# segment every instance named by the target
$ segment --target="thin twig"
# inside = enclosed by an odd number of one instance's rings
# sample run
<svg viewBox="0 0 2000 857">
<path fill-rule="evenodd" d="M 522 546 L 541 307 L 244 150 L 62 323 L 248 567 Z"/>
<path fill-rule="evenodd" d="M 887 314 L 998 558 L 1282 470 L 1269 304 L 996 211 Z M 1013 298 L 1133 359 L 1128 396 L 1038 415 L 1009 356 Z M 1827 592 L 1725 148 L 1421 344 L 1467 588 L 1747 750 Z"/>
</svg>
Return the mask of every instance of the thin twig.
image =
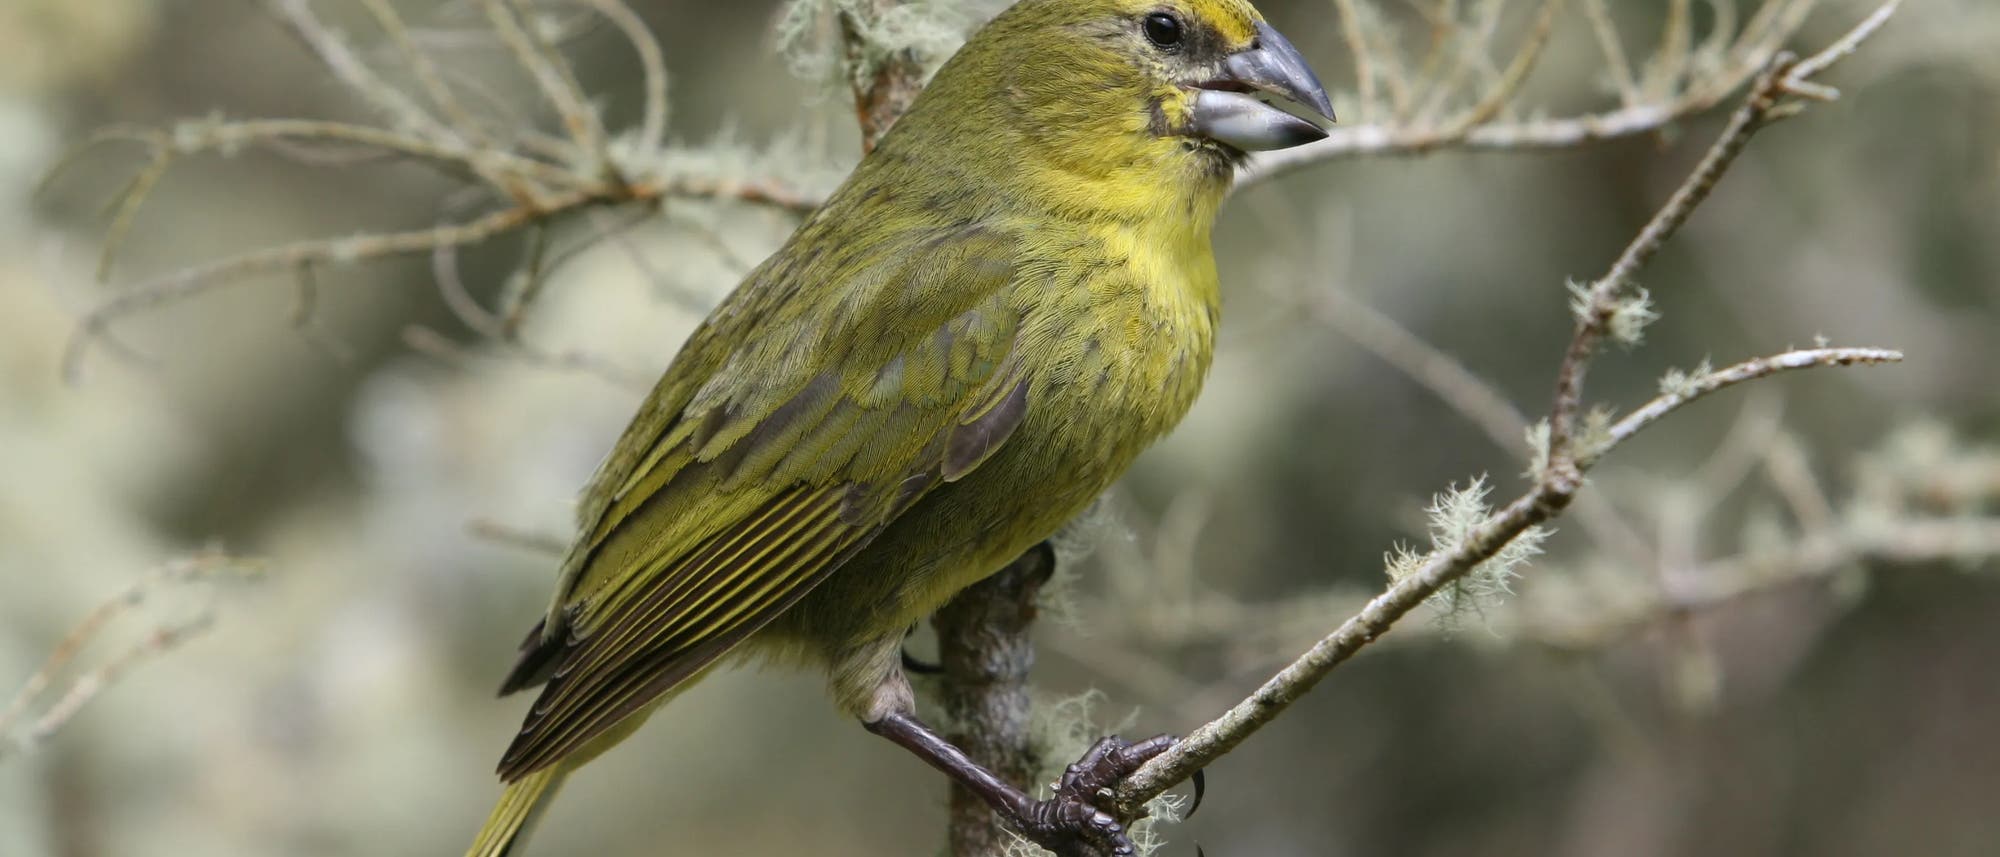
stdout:
<svg viewBox="0 0 2000 857">
<path fill-rule="evenodd" d="M 617 170 L 610 155 L 602 122 L 578 84 L 568 63 L 533 26 L 523 24 L 518 0 L 482 0 L 482 5 L 496 33 L 542 94 L 556 110 L 571 138 L 585 156 L 597 159 L 597 172 Z"/>
<path fill-rule="evenodd" d="M 161 146 L 155 148 L 151 160 L 128 183 L 115 199 L 112 219 L 107 228 L 96 274 L 100 282 L 108 281 L 118 250 L 122 245 L 144 201 L 170 168 L 174 157 L 171 149 Z"/>
<path fill-rule="evenodd" d="M 1373 120 L 1377 101 L 1377 89 L 1376 72 L 1366 35 L 1355 0 L 1333 0 L 1340 20 L 1340 27 L 1348 50 L 1353 59 L 1360 107 L 1359 121 L 1365 124 Z"/>
<path fill-rule="evenodd" d="M 1702 563 L 1670 594 L 1661 593 L 1645 600 L 1591 610 L 1586 619 L 1538 616 L 1524 634 L 1539 644 L 1570 651 L 1599 651 L 1669 617 L 1691 614 L 1779 589 L 1821 581 L 1859 563 L 1878 561 L 1905 564 L 1960 561 L 1968 557 L 1991 559 L 2000 555 L 2000 520 L 1921 519 L 1894 522 L 1879 528 L 1826 527 L 1812 532 L 1778 550 L 1752 552 Z"/>
<path fill-rule="evenodd" d="M 1690 54 L 1691 32 L 1691 0 L 1668 0 L 1667 20 L 1662 28 L 1660 44 L 1649 64 L 1649 72 L 1641 90 L 1654 97 L 1664 96 L 1680 87 Z"/>
<path fill-rule="evenodd" d="M 1620 95 L 1622 107 L 1631 107 L 1640 103 L 1641 95 L 1629 61 L 1626 56 L 1620 35 L 1603 0 L 1583 0 L 1584 11 L 1590 22 L 1594 34 L 1604 54 L 1611 78 Z"/>
<path fill-rule="evenodd" d="M 359 58 L 336 30 L 323 23 L 312 10 L 309 0 L 264 0 L 266 8 L 321 61 L 337 80 L 362 99 L 388 116 L 395 126 L 420 130 L 439 137 L 454 138 L 452 131 L 395 88 L 390 86 Z"/>
<path fill-rule="evenodd" d="M 1730 386 L 1785 371 L 1817 367 L 1871 365 L 1898 362 L 1904 358 L 1901 352 L 1889 349 L 1860 347 L 1856 348 L 1819 348 L 1796 350 L 1747 361 L 1694 378 L 1684 388 L 1664 393 L 1616 422 L 1608 430 L 1610 445 L 1578 454 L 1578 464 L 1586 467 L 1593 464 L 1614 446 L 1694 400 Z"/>
<path fill-rule="evenodd" d="M 689 195 L 706 198 L 729 198 L 779 205 L 790 210 L 807 210 L 815 200 L 793 190 L 770 184 L 691 178 L 659 183 L 652 181 L 556 193 L 536 207 L 516 206 L 490 212 L 470 220 L 403 232 L 373 233 L 335 239 L 315 239 L 255 250 L 181 270 L 128 287 L 84 315 L 62 358 L 64 377 L 73 383 L 79 379 L 82 358 L 92 344 L 115 345 L 117 341 L 107 335 L 110 324 L 120 318 L 235 284 L 252 275 L 277 270 L 291 270 L 302 264 L 343 264 L 413 253 L 430 253 L 476 245 L 574 211 L 653 202 L 669 196 Z"/>
<path fill-rule="evenodd" d="M 1513 453 L 1523 449 L 1529 422 L 1520 410 L 1458 360 L 1431 345 L 1388 316 L 1339 288 L 1319 290 L 1311 310 L 1318 321 L 1333 328 L 1424 386 L 1483 431 L 1494 444 Z"/>
<path fill-rule="evenodd" d="M 29 724 L 17 730 L 16 724 L 53 685 L 57 676 L 118 618 L 143 604 L 154 591 L 162 587 L 260 576 L 264 571 L 263 563 L 215 552 L 206 552 L 158 565 L 94 607 L 58 642 L 44 661 L 0 711 L 0 760 L 12 752 L 29 753 L 45 742 L 87 704 L 139 664 L 165 654 L 211 626 L 213 618 L 212 606 L 205 606 L 193 619 L 160 627 L 135 644 L 72 679 L 63 693 Z"/>
<path fill-rule="evenodd" d="M 1443 124 L 1408 120 L 1410 111 L 1399 107 L 1387 121 L 1365 115 L 1359 124 L 1334 127 L 1325 139 L 1304 146 L 1257 154 L 1236 174 L 1235 189 L 1245 188 L 1309 165 L 1364 156 L 1418 155 L 1443 149 L 1522 152 L 1571 147 L 1655 133 L 1715 106 L 1770 65 L 1784 40 L 1797 31 L 1817 0 L 1767 0 L 1739 32 L 1713 32 L 1699 48 L 1687 46 L 1683 37 L 1662 36 L 1665 40 L 1680 45 L 1682 70 L 1672 76 L 1683 84 L 1650 94 L 1643 86 L 1637 99 L 1630 98 L 1622 76 L 1619 80 L 1621 106 L 1611 110 L 1560 117 L 1498 122 L 1491 121 L 1516 109 L 1512 102 L 1520 81 L 1503 74 L 1474 106 L 1459 118 Z M 1370 66 L 1380 68 L 1382 81 L 1395 84 L 1394 57 L 1370 53 Z M 1850 50 L 1887 16 L 1879 11 L 1845 40 Z M 1514 68 L 1529 69 L 1538 49 L 1517 53 Z M 1614 34 L 1599 29 L 1596 37 L 1608 53 Z M 1720 61 L 1693 64 L 1694 54 L 1721 56 Z M 1350 20 L 1343 0 L 1335 0 L 1343 22 Z M 1584 15 L 1594 18 L 1600 9 L 1587 3 Z M 1733 17 L 1718 17 L 1717 26 L 1733 25 Z M 1844 53 L 1834 51 L 1822 54 L 1829 63 Z M 1800 79 L 1812 77 L 1819 70 L 1810 68 Z"/>
<path fill-rule="evenodd" d="M 1765 453 L 1763 464 L 1768 478 L 1787 504 L 1799 525 L 1810 531 L 1829 530 L 1835 525 L 1835 514 L 1830 500 L 1811 469 L 1805 452 L 1796 438 L 1788 433 L 1779 435 Z"/>
<path fill-rule="evenodd" d="M 520 284 L 503 299 L 500 311 L 500 332 L 503 340 L 518 341 L 520 328 L 525 321 L 528 308 L 538 298 L 548 279 L 549 270 L 547 266 L 548 248 L 550 240 L 548 223 L 542 222 L 528 229 L 526 257 L 512 282 Z"/>
<path fill-rule="evenodd" d="M 638 140 L 643 152 L 654 152 L 664 147 L 668 104 L 666 64 L 658 41 L 654 39 L 639 16 L 622 0 L 589 0 L 592 6 L 614 24 L 626 38 L 640 59 L 643 77 L 644 105 Z"/>
<path fill-rule="evenodd" d="M 450 127 L 472 145 L 485 144 L 485 135 L 476 119 L 456 97 L 430 56 L 415 43 L 407 26 L 389 0 L 362 0 L 363 4 L 395 45 L 433 105 L 443 112 Z"/>
<path fill-rule="evenodd" d="M 1424 341 L 1391 318 L 1340 289 L 1324 289 L 1310 308 L 1317 320 L 1333 328 L 1434 393 L 1442 401 L 1477 426 L 1495 446 L 1514 455 L 1526 457 L 1529 423 L 1519 409 L 1455 358 Z M 1624 521 L 1609 502 L 1594 494 L 1580 497 L 1574 513 L 1582 525 L 1603 547 L 1640 567 L 1651 563 L 1651 552 L 1643 538 Z"/>
<path fill-rule="evenodd" d="M 1552 32 L 1556 13 L 1562 4 L 1562 0 L 1544 0 L 1527 38 L 1498 80 L 1478 102 L 1447 124 L 1440 133 L 1445 138 L 1460 138 L 1472 128 L 1485 124 L 1496 116 L 1509 104 L 1540 58 Z"/>
<path fill-rule="evenodd" d="M 562 537 L 516 527 L 488 518 L 476 518 L 467 522 L 467 532 L 476 538 L 496 544 L 507 546 L 546 557 L 560 559 L 570 548 L 568 540 Z"/>
</svg>

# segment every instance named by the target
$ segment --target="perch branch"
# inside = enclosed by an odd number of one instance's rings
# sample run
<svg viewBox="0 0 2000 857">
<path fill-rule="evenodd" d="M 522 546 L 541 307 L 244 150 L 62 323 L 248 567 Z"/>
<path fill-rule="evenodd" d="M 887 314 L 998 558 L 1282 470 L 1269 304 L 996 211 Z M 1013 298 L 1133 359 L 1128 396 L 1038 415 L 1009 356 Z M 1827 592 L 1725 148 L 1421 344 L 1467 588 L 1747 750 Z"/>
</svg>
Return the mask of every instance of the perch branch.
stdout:
<svg viewBox="0 0 2000 857">
<path fill-rule="evenodd" d="M 1391 629 L 1398 620 L 1450 584 L 1468 574 L 1531 528 L 1559 516 L 1582 486 L 1581 473 L 1617 443 L 1693 399 L 1736 384 L 1790 370 L 1823 366 L 1852 366 L 1899 361 L 1902 354 L 1886 349 L 1857 348 L 1796 351 L 1741 363 L 1704 378 L 1700 393 L 1694 396 L 1663 395 L 1620 422 L 1616 440 L 1577 460 L 1576 480 L 1545 476 L 1528 492 L 1488 518 L 1449 550 L 1432 555 L 1416 572 L 1369 602 L 1363 609 L 1226 712 L 1192 732 L 1172 750 L 1144 766 L 1120 787 L 1119 808 L 1127 814 L 1230 751 L 1311 689 L 1325 675 Z"/>
<path fill-rule="evenodd" d="M 932 618 L 938 638 L 941 675 L 940 697 L 953 743 L 1000 777 L 1017 784 L 1031 782 L 1040 764 L 1032 750 L 1031 703 L 1027 681 L 1036 656 L 1030 633 L 1041 586 L 1054 571 L 1055 552 L 1043 544 L 954 598 Z M 1002 854 L 1015 835 L 1000 824 L 989 804 L 968 789 L 954 785 L 950 796 L 949 849 L 954 857 L 984 857 Z"/>
<path fill-rule="evenodd" d="M 1831 47 L 1803 62 L 1783 53 L 1775 56 L 1718 140 L 1662 208 L 1578 302 L 1577 326 L 1557 371 L 1556 393 L 1550 409 L 1547 465 L 1538 469 L 1531 489 L 1487 518 L 1448 547 L 1433 552 L 1416 568 L 1226 712 L 1194 730 L 1170 751 L 1152 760 L 1119 786 L 1116 801 L 1121 816 L 1136 817 L 1145 803 L 1221 757 L 1280 714 L 1340 664 L 1391 629 L 1399 619 L 1475 569 L 1532 528 L 1562 514 L 1584 485 L 1583 473 L 1618 444 L 1687 403 L 1730 386 L 1795 369 L 1894 362 L 1902 356 L 1893 350 L 1863 348 L 1815 348 L 1756 359 L 1694 377 L 1613 423 L 1604 436 L 1581 439 L 1571 425 L 1582 400 L 1584 371 L 1603 340 L 1617 335 L 1618 314 L 1633 303 L 1629 280 L 1688 219 L 1755 132 L 1799 109 L 1795 97 L 1824 98 L 1831 92 L 1808 79 L 1850 52 L 1892 14 L 1897 4 L 1892 0 Z"/>
<path fill-rule="evenodd" d="M 932 617 L 940 651 L 940 696 L 949 722 L 955 725 L 951 741 L 987 770 L 1017 785 L 1027 783 L 1038 767 L 1029 732 L 1031 705 L 1026 682 L 1035 657 L 1029 629 L 1035 616 L 1039 589 L 1054 570 L 1055 554 L 1045 545 L 1032 549 L 997 573 L 958 594 Z M 864 149 L 869 151 L 914 99 L 922 84 L 923 69 L 913 53 L 901 50 L 880 63 L 865 80 L 857 78 L 854 97 Z M 947 839 L 953 857 L 997 857 L 1015 837 L 1000 822 L 984 799 L 956 781 L 951 788 Z M 844 11 L 840 23 L 850 65 L 869 52 L 860 35 L 871 29 Z M 860 14 L 882 15 L 903 0 L 873 0 Z"/>
</svg>

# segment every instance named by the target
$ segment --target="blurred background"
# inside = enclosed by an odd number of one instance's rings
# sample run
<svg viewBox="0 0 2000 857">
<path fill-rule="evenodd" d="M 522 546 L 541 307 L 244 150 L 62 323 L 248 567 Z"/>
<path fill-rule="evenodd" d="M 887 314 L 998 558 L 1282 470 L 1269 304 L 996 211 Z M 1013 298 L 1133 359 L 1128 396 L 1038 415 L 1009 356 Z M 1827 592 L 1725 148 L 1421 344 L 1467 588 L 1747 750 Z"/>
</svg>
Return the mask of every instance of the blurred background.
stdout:
<svg viewBox="0 0 2000 857">
<path fill-rule="evenodd" d="M 148 586 L 1 736 L 0 855 L 431 855 L 460 853 L 499 792 L 490 772 L 527 702 L 491 696 L 519 638 L 544 607 L 556 561 L 530 542 L 566 539 L 574 495 L 701 311 L 782 240 L 795 219 L 765 207 L 686 201 L 557 269 L 522 334 L 553 359 L 529 359 L 486 342 L 453 317 L 423 257 L 326 268 L 304 326 L 292 277 L 259 278 L 118 322 L 141 362 L 96 348 L 69 385 L 59 366 L 78 317 L 124 287 L 185 266 L 289 240 L 425 227 L 468 210 L 455 182 L 413 165 L 255 150 L 177 162 L 136 217 L 106 286 L 95 277 L 111 200 L 148 159 L 143 146 L 93 148 L 39 197 L 35 184 L 65 150 L 108 124 L 168 127 L 185 117 L 371 118 L 258 4 L 148 0 L 8 0 L 0 25 L 0 705 L 90 612 L 171 561 L 211 548 L 262 560 L 261 575 L 200 571 Z M 1725 363 L 1816 341 L 1906 348 L 1903 365 L 1791 375 L 1707 399 L 1620 451 L 1593 477 L 1594 511 L 1566 519 L 1508 597 L 1442 623 L 1417 615 L 1212 770 L 1201 815 L 1169 829 L 1163 854 L 1260 855 L 2000 855 L 2000 583 L 1988 534 L 2000 499 L 2000 8 L 1986 0 L 1911 2 L 1876 41 L 1830 76 L 1846 96 L 1763 134 L 1691 225 L 1643 277 L 1662 315 L 1642 348 L 1607 353 L 1591 376 L 1593 396 L 1619 407 L 1644 402 L 1668 368 Z M 1724 108 L 1659 133 L 1571 150 L 1349 159 L 1290 174 L 1233 198 L 1215 239 L 1228 298 L 1220 357 L 1196 412 L 1114 492 L 1041 635 L 1037 687 L 1053 701 L 1095 689 L 1093 718 L 1131 733 L 1186 730 L 1223 709 L 1382 586 L 1384 552 L 1427 543 L 1423 511 L 1435 493 L 1485 473 L 1501 501 L 1524 486 L 1525 457 L 1398 368 L 1381 325 L 1394 324 L 1461 362 L 1526 414 L 1542 412 L 1570 322 L 1563 282 L 1600 273 L 1715 137 Z M 737 671 L 712 677 L 571 782 L 527 849 L 530 854 L 928 854 L 942 842 L 943 779 L 834 713 L 815 676 Z M 851 109 L 812 43 L 812 16 L 774 1 L 634 0 L 671 72 L 669 132 L 687 152 L 824 191 L 857 156 Z M 404 3 L 420 42 L 497 110 L 535 114 L 539 103 L 467 3 Z M 1526 97 L 1559 116 L 1616 102 L 1588 20 L 1564 11 Z M 642 96 L 632 55 L 614 29 L 560 6 L 549 17 L 614 129 L 632 125 Z M 1356 82 L 1332 3 L 1260 2 L 1346 99 Z M 468 250 L 459 271 L 476 298 L 501 294 L 525 249 L 513 239 Z M 133 651 L 143 657 L 42 741 L 26 737 L 77 675 L 100 678 Z M 929 6 L 910 37 L 948 44 L 999 4 Z M 1611 3 L 1638 64 L 1675 3 Z M 316 4 L 367 59 L 395 63 L 356 3 Z M 1816 50 L 1872 7 L 1825 0 L 1791 42 Z M 1430 3 L 1382 2 L 1371 19 L 1420 40 Z M 1518 33 L 1529 3 L 1482 4 Z M 1696 3 L 1697 35 L 1732 4 Z M 180 643 L 148 636 L 208 619 Z"/>
</svg>

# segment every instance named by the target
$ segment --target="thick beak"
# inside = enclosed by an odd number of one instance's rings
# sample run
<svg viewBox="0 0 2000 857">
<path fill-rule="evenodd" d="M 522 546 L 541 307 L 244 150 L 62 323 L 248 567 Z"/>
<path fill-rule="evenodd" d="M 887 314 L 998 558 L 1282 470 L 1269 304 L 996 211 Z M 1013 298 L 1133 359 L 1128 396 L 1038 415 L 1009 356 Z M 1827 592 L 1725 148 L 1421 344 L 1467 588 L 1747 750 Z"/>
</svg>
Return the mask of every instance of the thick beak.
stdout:
<svg viewBox="0 0 2000 857">
<path fill-rule="evenodd" d="M 1328 134 L 1318 123 L 1268 103 L 1265 99 L 1279 99 L 1330 123 L 1334 121 L 1332 104 L 1319 81 L 1293 45 L 1268 24 L 1259 22 L 1253 47 L 1227 57 L 1222 77 L 1199 84 L 1191 120 L 1194 133 L 1247 152 L 1287 148 L 1322 139 Z"/>
</svg>

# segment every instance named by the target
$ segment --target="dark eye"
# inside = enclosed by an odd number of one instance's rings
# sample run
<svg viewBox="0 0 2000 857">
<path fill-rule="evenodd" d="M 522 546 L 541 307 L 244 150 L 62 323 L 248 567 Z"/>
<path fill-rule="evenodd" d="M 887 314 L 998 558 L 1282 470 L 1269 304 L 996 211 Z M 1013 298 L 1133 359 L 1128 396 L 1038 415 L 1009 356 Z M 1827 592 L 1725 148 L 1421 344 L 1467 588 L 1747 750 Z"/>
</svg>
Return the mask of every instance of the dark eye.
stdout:
<svg viewBox="0 0 2000 857">
<path fill-rule="evenodd" d="M 1157 47 L 1167 50 L 1177 49 L 1182 43 L 1184 38 L 1183 25 L 1179 17 L 1169 12 L 1162 11 L 1148 14 L 1144 19 L 1142 25 L 1145 36 Z"/>
</svg>

